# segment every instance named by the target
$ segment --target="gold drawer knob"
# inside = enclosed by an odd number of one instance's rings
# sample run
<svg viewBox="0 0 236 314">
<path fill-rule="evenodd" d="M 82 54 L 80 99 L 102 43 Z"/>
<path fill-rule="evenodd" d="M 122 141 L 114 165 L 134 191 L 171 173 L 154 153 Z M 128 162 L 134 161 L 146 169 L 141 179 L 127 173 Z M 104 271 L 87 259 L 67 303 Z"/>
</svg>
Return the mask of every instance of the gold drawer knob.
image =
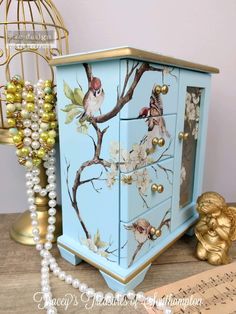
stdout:
<svg viewBox="0 0 236 314">
<path fill-rule="evenodd" d="M 161 230 L 154 227 L 151 227 L 150 231 L 151 235 L 156 237 L 160 237 L 162 232 L 161 231 Z"/>
<path fill-rule="evenodd" d="M 154 184 L 156 183 L 152 184 L 151 189 L 154 193 L 155 192 L 161 193 L 165 190 L 164 189 L 163 185 L 159 184 Z"/>
<path fill-rule="evenodd" d="M 164 138 L 160 138 L 154 137 L 152 140 L 152 145 L 155 146 L 163 147 L 165 144 L 165 139 Z"/>
<path fill-rule="evenodd" d="M 162 93 L 164 95 L 168 93 L 169 89 L 168 85 L 164 84 L 163 86 L 157 85 L 155 87 L 155 93 L 158 95 Z"/>
<path fill-rule="evenodd" d="M 187 133 L 181 132 L 179 134 L 179 139 L 182 140 L 187 140 L 189 136 L 189 133 L 185 132 Z"/>
</svg>

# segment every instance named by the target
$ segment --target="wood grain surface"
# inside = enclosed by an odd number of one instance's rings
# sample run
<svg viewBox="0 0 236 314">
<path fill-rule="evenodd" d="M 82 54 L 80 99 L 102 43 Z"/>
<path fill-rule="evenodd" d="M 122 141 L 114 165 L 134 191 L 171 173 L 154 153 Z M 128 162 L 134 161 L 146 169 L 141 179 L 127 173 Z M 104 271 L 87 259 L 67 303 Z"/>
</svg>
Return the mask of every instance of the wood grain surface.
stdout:
<svg viewBox="0 0 236 314">
<path fill-rule="evenodd" d="M 36 251 L 33 247 L 25 246 L 19 244 L 10 239 L 9 234 L 9 229 L 11 225 L 16 218 L 18 214 L 2 214 L 0 217 L 0 307 L 0 313 L 6 314 L 11 313 L 22 314 L 45 313 L 45 311 L 37 307 L 43 303 L 38 303 L 33 300 L 34 294 L 40 291 L 40 258 Z M 158 257 L 149 270 L 143 283 L 138 286 L 136 291 L 147 291 L 155 288 L 190 276 L 212 268 L 214 267 L 204 262 L 198 261 L 194 255 L 196 241 L 195 237 L 184 236 L 164 253 Z M 51 275 L 51 279 L 53 296 L 59 300 L 67 295 L 68 303 L 72 298 L 75 305 L 70 304 L 67 309 L 62 305 L 58 307 L 58 313 L 125 313 L 147 313 L 141 305 L 136 308 L 133 306 L 95 306 L 90 309 L 86 309 L 86 305 L 90 307 L 91 303 L 85 303 L 81 301 L 79 292 L 70 286 Z M 97 290 L 104 291 L 104 292 L 109 290 L 99 272 L 91 266 L 83 262 L 77 266 L 72 266 L 61 258 L 55 244 L 53 250 L 53 255 L 57 258 L 59 266 L 64 270 L 77 277 Z M 231 251 L 231 256 L 236 260 L 236 242 L 234 242 Z M 37 299 L 41 296 L 36 295 Z"/>
</svg>

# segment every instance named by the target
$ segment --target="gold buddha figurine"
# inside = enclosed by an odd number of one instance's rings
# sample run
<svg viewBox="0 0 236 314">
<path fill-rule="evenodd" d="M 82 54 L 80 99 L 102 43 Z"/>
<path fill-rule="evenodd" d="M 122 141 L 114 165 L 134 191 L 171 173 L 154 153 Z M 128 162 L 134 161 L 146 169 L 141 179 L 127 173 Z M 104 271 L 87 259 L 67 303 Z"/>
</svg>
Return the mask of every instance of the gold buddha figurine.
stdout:
<svg viewBox="0 0 236 314">
<path fill-rule="evenodd" d="M 197 210 L 200 215 L 200 219 L 195 228 L 195 234 L 198 240 L 196 250 L 196 254 L 199 259 L 208 261 L 211 265 L 218 265 L 230 263 L 231 259 L 229 255 L 229 249 L 233 241 L 236 240 L 236 207 L 229 207 L 227 206 L 224 198 L 219 194 L 215 192 L 205 192 L 197 199 Z"/>
</svg>

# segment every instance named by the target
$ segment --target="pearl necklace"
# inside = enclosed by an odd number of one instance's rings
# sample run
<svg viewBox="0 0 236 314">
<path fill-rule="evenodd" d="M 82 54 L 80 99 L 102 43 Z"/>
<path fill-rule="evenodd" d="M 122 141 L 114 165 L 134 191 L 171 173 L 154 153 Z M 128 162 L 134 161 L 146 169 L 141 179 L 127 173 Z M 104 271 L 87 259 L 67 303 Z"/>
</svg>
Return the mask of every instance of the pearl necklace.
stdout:
<svg viewBox="0 0 236 314">
<path fill-rule="evenodd" d="M 41 263 L 41 290 L 43 294 L 44 306 L 48 314 L 56 314 L 58 309 L 54 306 L 49 277 L 50 271 L 61 280 L 65 282 L 86 295 L 90 299 L 94 298 L 96 302 L 103 302 L 110 303 L 117 302 L 122 303 L 125 299 L 131 301 L 135 300 L 162 311 L 166 314 L 172 313 L 171 309 L 165 306 L 162 301 L 146 295 L 142 292 L 135 293 L 132 289 L 126 293 L 118 292 L 114 294 L 110 292 L 104 294 L 103 292 L 94 290 L 84 283 L 68 274 L 60 268 L 55 259 L 50 252 L 54 236 L 56 217 L 56 177 L 55 156 L 56 152 L 54 147 L 56 133 L 55 113 L 49 101 L 53 102 L 51 86 L 50 81 L 39 80 L 37 84 L 33 87 L 29 82 L 23 82 L 19 76 L 14 76 L 12 80 L 6 86 L 7 115 L 10 128 L 10 132 L 17 147 L 17 155 L 20 163 L 25 165 L 27 169 L 26 176 L 26 184 L 29 208 L 31 219 L 33 239 L 37 250 L 42 258 Z M 41 243 L 37 210 L 35 203 L 35 193 L 39 193 L 42 197 L 48 195 L 49 200 L 48 204 L 49 208 L 48 211 L 49 217 L 45 244 Z M 40 186 L 40 171 L 38 166 L 42 162 L 46 170 L 48 185 L 44 188 Z M 50 123 L 50 112 L 52 120 Z"/>
</svg>

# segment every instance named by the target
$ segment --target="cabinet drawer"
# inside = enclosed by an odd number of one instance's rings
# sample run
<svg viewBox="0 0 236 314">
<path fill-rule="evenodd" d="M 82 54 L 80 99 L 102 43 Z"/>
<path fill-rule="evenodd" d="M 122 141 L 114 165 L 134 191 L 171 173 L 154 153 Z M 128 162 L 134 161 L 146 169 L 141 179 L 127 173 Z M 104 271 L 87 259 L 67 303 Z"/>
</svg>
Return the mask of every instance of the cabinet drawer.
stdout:
<svg viewBox="0 0 236 314">
<path fill-rule="evenodd" d="M 120 189 L 121 195 L 121 221 L 127 222 L 133 219 L 149 209 L 157 205 L 168 198 L 172 195 L 173 166 L 173 158 L 169 159 L 135 171 L 128 174 L 121 174 L 121 185 Z M 154 192 L 154 188 L 156 189 Z"/>
<path fill-rule="evenodd" d="M 131 266 L 139 259 L 149 251 L 155 246 L 159 244 L 170 232 L 171 204 L 171 199 L 169 199 L 158 206 L 154 208 L 150 211 L 142 216 L 128 223 L 120 222 L 120 233 L 121 237 L 120 241 L 121 245 L 120 254 L 120 265 L 126 268 Z"/>
<path fill-rule="evenodd" d="M 147 71 L 143 74 L 136 87 L 132 98 L 129 103 L 124 106 L 120 113 L 120 119 L 130 119 L 137 118 L 141 109 L 145 107 L 150 107 L 150 103 L 154 101 L 159 103 L 159 106 L 163 106 L 163 114 L 167 114 L 176 113 L 177 111 L 178 86 L 179 70 L 172 67 L 165 67 L 154 64 L 150 65 L 158 69 L 158 71 Z M 124 86 L 124 82 L 126 77 L 127 69 L 127 61 L 121 61 L 121 86 Z M 168 90 L 167 94 L 162 94 L 156 95 L 153 91 L 157 85 L 163 86 L 164 84 L 168 86 Z M 134 78 L 135 70 L 132 75 L 129 79 L 126 90 L 130 87 Z M 132 64 L 128 65 L 132 67 Z M 132 61 L 130 59 L 130 64 Z"/>
<path fill-rule="evenodd" d="M 176 115 L 170 115 L 166 116 L 162 116 L 148 119 L 126 120 L 120 121 L 120 157 L 119 157 L 121 166 L 120 168 L 121 172 L 129 172 L 153 163 L 167 158 L 173 156 L 174 150 L 174 144 L 176 120 Z"/>
</svg>

